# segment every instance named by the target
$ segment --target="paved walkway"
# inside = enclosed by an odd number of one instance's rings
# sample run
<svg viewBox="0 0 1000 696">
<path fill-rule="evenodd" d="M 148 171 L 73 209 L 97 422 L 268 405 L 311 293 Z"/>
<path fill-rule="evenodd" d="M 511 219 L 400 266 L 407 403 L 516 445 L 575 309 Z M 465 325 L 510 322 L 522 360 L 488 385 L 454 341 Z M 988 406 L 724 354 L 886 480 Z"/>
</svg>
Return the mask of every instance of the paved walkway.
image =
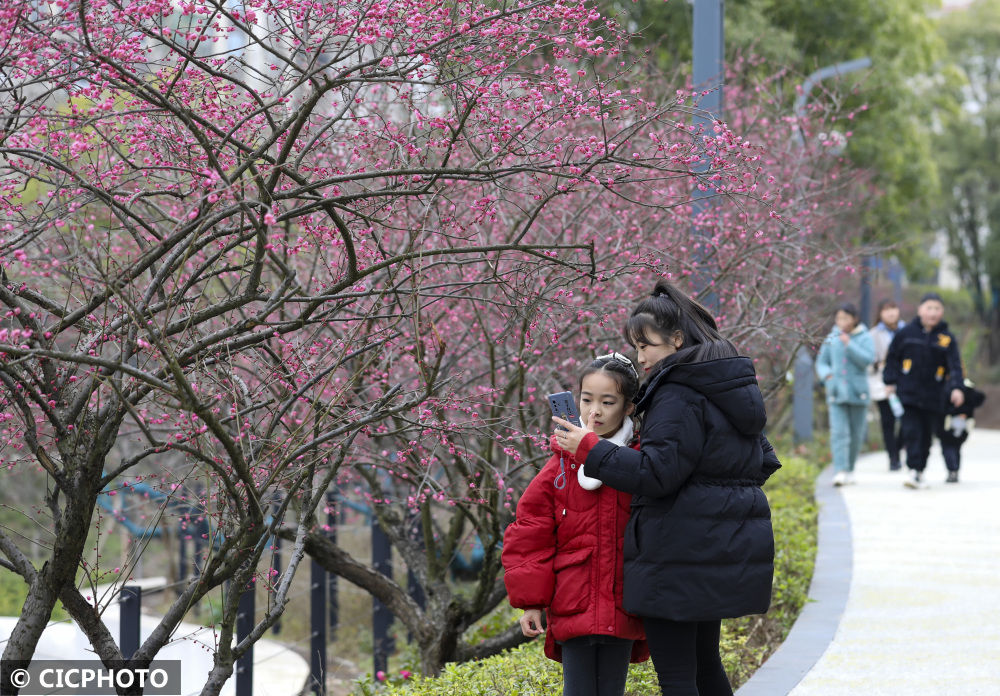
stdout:
<svg viewBox="0 0 1000 696">
<path fill-rule="evenodd" d="M 904 472 L 888 472 L 885 453 L 866 454 L 857 465 L 857 485 L 834 490 L 829 469 L 818 481 L 817 497 L 821 504 L 819 553 L 809 603 L 781 648 L 737 694 L 743 696 L 992 696 L 1000 694 L 1000 431 L 974 430 L 964 447 L 960 484 L 944 484 L 945 468 L 935 445 L 925 477 L 931 487 L 916 491 L 903 488 Z"/>
</svg>

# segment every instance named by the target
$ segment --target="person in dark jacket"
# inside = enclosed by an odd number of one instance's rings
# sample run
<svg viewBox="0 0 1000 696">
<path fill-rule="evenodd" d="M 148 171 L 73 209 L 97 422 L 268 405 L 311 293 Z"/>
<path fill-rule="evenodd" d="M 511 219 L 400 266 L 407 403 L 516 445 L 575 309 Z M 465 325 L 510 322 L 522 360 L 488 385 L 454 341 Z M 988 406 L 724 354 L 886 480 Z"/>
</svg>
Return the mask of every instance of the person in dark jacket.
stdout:
<svg viewBox="0 0 1000 696">
<path fill-rule="evenodd" d="M 629 663 L 649 659 L 641 620 L 622 609 L 623 535 L 629 515 L 631 495 L 603 485 L 600 480 L 587 477 L 568 453 L 553 445 L 553 456 L 528 486 L 518 502 L 515 522 L 506 528 L 502 552 L 505 583 L 511 605 L 526 610 L 520 621 L 523 634 L 531 638 L 542 633 L 542 612 L 546 610 L 548 621 L 544 651 L 549 658 L 562 662 L 565 696 L 620 696 L 624 693 Z M 580 384 L 580 417 L 592 419 L 597 435 L 626 448 L 634 442 L 634 424 L 630 417 L 639 383 L 637 369 L 626 356 L 616 353 L 596 358 L 582 373 Z"/>
<path fill-rule="evenodd" d="M 891 399 L 882 378 L 888 349 L 896 332 L 905 326 L 906 322 L 900 319 L 900 310 L 896 302 L 884 298 L 877 306 L 874 328 L 870 331 L 875 351 L 875 357 L 868 374 L 870 396 L 878 410 L 884 445 L 889 458 L 889 471 L 898 471 L 902 469 L 900 453 L 902 449 L 899 421 L 902 413 L 902 405 L 894 394 Z"/>
<path fill-rule="evenodd" d="M 962 405 L 957 407 L 952 405 L 948 410 L 940 437 L 942 452 L 948 472 L 946 483 L 957 483 L 961 460 L 961 447 L 968 438 L 974 423 L 974 410 L 984 403 L 986 396 L 984 392 L 975 388 L 973 382 L 966 379 L 962 388 L 964 399 Z"/>
<path fill-rule="evenodd" d="M 624 610 L 641 616 L 662 692 L 671 696 L 729 696 L 733 693 L 719 654 L 720 619 L 767 612 L 770 603 L 773 574 L 774 544 L 769 505 L 760 486 L 781 466 L 763 432 L 767 416 L 752 362 L 720 335 L 713 317 L 706 309 L 666 282 L 659 282 L 651 296 L 640 302 L 625 325 L 626 338 L 636 349 L 646 376 L 635 405 L 641 420 L 639 451 L 617 446 L 560 419 L 553 420 L 568 430 L 556 432 L 557 443 L 585 465 L 585 473 L 633 496 L 632 513 L 624 539 Z"/>
<path fill-rule="evenodd" d="M 943 319 L 944 305 L 940 295 L 928 292 L 920 301 L 916 318 L 897 332 L 889 346 L 882 378 L 890 393 L 896 393 L 904 408 L 901 430 L 910 476 L 903 484 L 910 488 L 922 488 L 926 486 L 923 476 L 933 436 L 941 436 L 947 406 L 961 407 L 964 401 L 962 387 L 964 379 L 957 342 Z"/>
</svg>

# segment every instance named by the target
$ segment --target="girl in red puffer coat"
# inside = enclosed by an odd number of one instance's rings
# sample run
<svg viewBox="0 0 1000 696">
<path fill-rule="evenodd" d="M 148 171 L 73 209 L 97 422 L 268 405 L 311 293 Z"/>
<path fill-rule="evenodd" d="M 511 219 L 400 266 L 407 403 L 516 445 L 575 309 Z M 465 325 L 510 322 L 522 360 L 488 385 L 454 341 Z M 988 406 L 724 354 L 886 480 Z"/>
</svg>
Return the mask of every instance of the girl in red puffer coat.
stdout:
<svg viewBox="0 0 1000 696">
<path fill-rule="evenodd" d="M 631 496 L 602 485 L 600 481 L 584 476 L 582 466 L 573 461 L 572 456 L 553 445 L 553 456 L 528 486 L 517 505 L 515 522 L 505 531 L 502 556 L 510 605 L 526 610 L 520 622 L 525 637 L 545 633 L 545 655 L 563 663 L 565 696 L 621 696 L 624 692 L 629 662 L 643 662 L 649 655 L 640 619 L 622 610 L 623 561 L 622 554 L 624 531 L 630 515 Z M 596 358 L 581 374 L 579 411 L 583 422 L 589 422 L 596 434 L 620 445 L 634 445 L 633 400 L 640 384 L 633 362 L 618 352 Z M 542 628 L 542 611 L 547 611 L 547 630 Z"/>
</svg>

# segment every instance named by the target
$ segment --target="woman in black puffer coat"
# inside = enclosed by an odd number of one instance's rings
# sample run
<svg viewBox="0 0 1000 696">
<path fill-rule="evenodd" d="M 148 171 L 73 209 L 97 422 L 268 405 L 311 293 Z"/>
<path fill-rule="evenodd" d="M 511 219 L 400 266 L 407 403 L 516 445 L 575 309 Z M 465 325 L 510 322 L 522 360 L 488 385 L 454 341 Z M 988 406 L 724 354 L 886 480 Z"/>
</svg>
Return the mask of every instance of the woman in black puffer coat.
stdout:
<svg viewBox="0 0 1000 696">
<path fill-rule="evenodd" d="M 624 329 L 647 376 L 635 404 L 642 420 L 639 451 L 613 445 L 585 429 L 558 420 L 568 430 L 555 432 L 560 445 L 585 466 L 585 473 L 617 489 L 633 494 L 632 511 L 624 539 L 624 610 L 641 616 L 662 691 L 670 696 L 731 696 L 732 692 L 718 652 L 721 619 L 765 612 L 770 604 L 774 548 L 769 506 L 760 485 L 781 465 L 762 432 L 767 418 L 752 362 L 721 337 L 711 313 L 672 286 L 661 281 L 651 295 L 637 306 Z"/>
</svg>

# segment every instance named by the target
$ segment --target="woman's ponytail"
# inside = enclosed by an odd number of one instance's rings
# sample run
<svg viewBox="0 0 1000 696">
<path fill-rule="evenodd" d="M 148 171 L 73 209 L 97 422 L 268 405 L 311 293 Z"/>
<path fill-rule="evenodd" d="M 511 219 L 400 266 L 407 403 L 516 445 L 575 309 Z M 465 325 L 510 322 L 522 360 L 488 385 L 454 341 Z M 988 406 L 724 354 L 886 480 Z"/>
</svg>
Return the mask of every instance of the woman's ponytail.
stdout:
<svg viewBox="0 0 1000 696">
<path fill-rule="evenodd" d="M 649 296 L 641 300 L 626 323 L 624 332 L 626 340 L 632 345 L 651 342 L 651 334 L 655 334 L 661 340 L 669 340 L 679 332 L 683 339 L 680 348 L 673 359 L 676 362 L 696 362 L 727 357 L 734 357 L 739 354 L 733 345 L 721 335 L 714 317 L 708 309 L 665 280 L 659 280 Z"/>
</svg>

